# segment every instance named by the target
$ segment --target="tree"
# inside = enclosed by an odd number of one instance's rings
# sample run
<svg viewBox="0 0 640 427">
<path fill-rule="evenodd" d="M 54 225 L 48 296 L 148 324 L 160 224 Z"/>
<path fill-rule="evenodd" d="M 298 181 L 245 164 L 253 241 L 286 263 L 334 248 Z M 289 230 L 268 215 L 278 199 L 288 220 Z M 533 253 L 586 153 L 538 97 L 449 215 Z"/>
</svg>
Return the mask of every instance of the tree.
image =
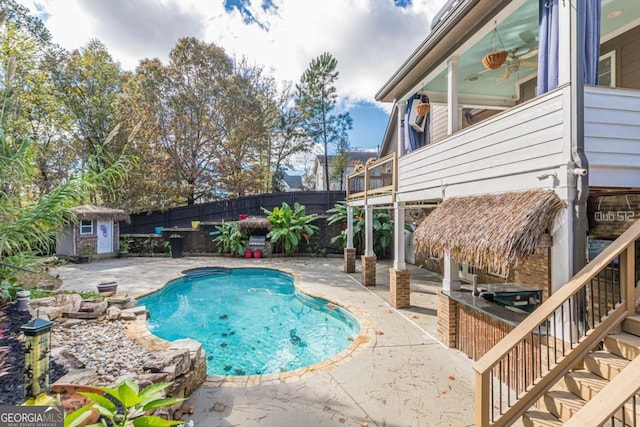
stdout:
<svg viewBox="0 0 640 427">
<path fill-rule="evenodd" d="M 98 174 L 107 169 L 116 161 L 118 155 L 126 145 L 126 137 L 119 135 L 108 138 L 118 123 L 115 108 L 117 100 L 121 92 L 124 76 L 119 66 L 112 58 L 105 46 L 100 41 L 93 39 L 83 48 L 67 54 L 64 62 L 54 70 L 53 75 L 56 84 L 57 93 L 64 105 L 64 111 L 72 120 L 71 128 L 77 157 L 81 159 L 80 168 L 82 173 L 92 172 Z M 90 194 L 91 199 L 95 204 L 101 197 L 105 198 L 106 194 Z M 92 157 L 92 163 L 87 161 Z"/>
<path fill-rule="evenodd" d="M 58 66 L 63 50 L 51 43 L 49 32 L 38 19 L 30 16 L 27 9 L 10 0 L 3 0 L 2 4 L 7 20 L 0 35 L 0 63 L 5 64 L 5 74 L 1 84 L 3 92 L 7 95 L 3 99 L 2 108 L 3 128 L 15 141 L 27 138 L 31 141 L 34 165 L 38 170 L 38 175 L 34 176 L 33 187 L 29 189 L 37 195 L 51 189 L 57 184 L 68 178 L 68 173 L 74 160 L 74 154 L 67 142 L 70 121 L 63 111 L 63 106 L 55 91 L 51 71 Z"/>
<path fill-rule="evenodd" d="M 136 167 L 130 170 L 127 179 L 120 188 L 116 195 L 115 205 L 132 212 L 163 210 L 184 204 L 186 199 L 178 190 L 181 179 L 171 161 L 169 155 L 161 143 L 163 128 L 159 124 L 159 113 L 162 109 L 161 101 L 156 84 L 165 78 L 165 68 L 158 59 L 144 59 L 139 65 L 134 73 L 126 77 L 122 92 L 116 104 L 116 110 L 124 127 L 130 129 L 140 123 L 140 128 L 130 147 L 131 152 L 141 160 Z"/>
<path fill-rule="evenodd" d="M 299 83 L 296 87 L 296 105 L 301 115 L 304 130 L 314 142 L 323 144 L 325 163 L 324 161 L 326 187 L 328 191 L 330 181 L 329 174 L 328 143 L 338 144 L 342 138 L 346 138 L 346 131 L 352 129 L 352 120 L 348 112 L 336 115 L 331 113 L 336 107 L 337 93 L 335 83 L 338 77 L 337 66 L 337 60 L 330 54 L 325 52 L 311 61 L 310 65 L 304 72 Z"/>
</svg>

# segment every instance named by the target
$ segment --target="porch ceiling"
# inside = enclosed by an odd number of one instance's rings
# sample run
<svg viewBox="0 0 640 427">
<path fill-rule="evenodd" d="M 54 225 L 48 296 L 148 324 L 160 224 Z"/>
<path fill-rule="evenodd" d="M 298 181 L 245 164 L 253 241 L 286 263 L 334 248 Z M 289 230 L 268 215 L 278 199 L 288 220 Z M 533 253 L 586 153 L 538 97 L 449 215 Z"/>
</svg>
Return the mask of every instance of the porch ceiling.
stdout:
<svg viewBox="0 0 640 427">
<path fill-rule="evenodd" d="M 459 55 L 458 72 L 458 89 L 460 94 L 518 99 L 518 84 L 537 75 L 538 9 L 538 0 L 520 0 L 508 6 L 482 28 L 481 32 L 475 35 L 470 34 L 467 42 L 463 44 L 456 54 Z M 602 17 L 601 28 L 602 40 L 608 40 L 622 31 L 637 25 L 640 20 L 640 0 L 602 0 Z M 495 27 L 497 21 L 497 29 L 505 49 L 511 52 L 506 64 L 495 70 L 488 70 L 482 64 L 482 59 L 490 50 L 492 31 Z M 447 95 L 447 70 L 444 62 L 423 82 L 423 90 L 432 95 L 438 94 Z M 509 66 L 511 73 L 504 73 Z"/>
</svg>

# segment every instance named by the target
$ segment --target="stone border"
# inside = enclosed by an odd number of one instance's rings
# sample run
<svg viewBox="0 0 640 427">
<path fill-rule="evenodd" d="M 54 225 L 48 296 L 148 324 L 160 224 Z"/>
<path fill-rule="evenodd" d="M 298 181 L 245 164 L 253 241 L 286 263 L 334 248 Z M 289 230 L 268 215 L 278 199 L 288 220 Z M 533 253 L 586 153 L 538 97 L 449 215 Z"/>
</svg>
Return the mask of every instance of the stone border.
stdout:
<svg viewBox="0 0 640 427">
<path fill-rule="evenodd" d="M 331 357 L 315 364 L 289 371 L 268 374 L 239 376 L 233 376 L 207 375 L 204 385 L 211 386 L 226 386 L 239 387 L 281 384 L 298 381 L 319 373 L 326 372 L 344 364 L 356 354 L 369 346 L 375 336 L 374 322 L 371 316 L 358 306 L 350 303 L 344 303 L 326 294 L 314 292 L 300 285 L 300 277 L 295 271 L 288 269 L 281 269 L 266 267 L 233 267 L 234 270 L 259 268 L 292 275 L 294 287 L 300 292 L 312 297 L 323 299 L 346 310 L 357 319 L 360 325 L 360 333 L 346 349 Z M 143 348 L 154 351 L 164 350 L 170 347 L 171 343 L 152 334 L 148 329 L 146 323 L 146 316 L 138 316 L 135 322 L 128 322 L 125 331 L 125 335 Z M 135 297 L 136 301 L 141 298 L 160 291 L 167 285 L 181 277 L 169 280 L 160 288 Z"/>
</svg>

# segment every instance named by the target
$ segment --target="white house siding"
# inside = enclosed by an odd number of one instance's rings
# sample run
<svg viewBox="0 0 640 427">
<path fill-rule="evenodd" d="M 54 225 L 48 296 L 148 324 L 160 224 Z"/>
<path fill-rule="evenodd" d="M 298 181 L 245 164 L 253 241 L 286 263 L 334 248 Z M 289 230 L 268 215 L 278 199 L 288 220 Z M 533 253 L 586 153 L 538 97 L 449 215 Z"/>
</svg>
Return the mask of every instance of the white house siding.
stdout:
<svg viewBox="0 0 640 427">
<path fill-rule="evenodd" d="M 585 151 L 589 165 L 589 185 L 607 187 L 640 187 L 640 90 L 618 89 L 587 86 L 585 90 L 585 112 L 584 116 L 585 126 Z"/>
<path fill-rule="evenodd" d="M 563 103 L 569 88 L 565 87 L 513 108 L 474 126 L 459 132 L 437 143 L 422 148 L 399 159 L 399 201 L 426 200 L 436 200 L 444 197 L 453 197 L 495 192 L 514 191 L 537 188 L 549 188 L 552 181 L 548 179 L 537 179 L 541 174 L 556 172 L 562 186 L 566 180 L 560 170 L 567 170 L 563 152 L 564 117 Z"/>
<path fill-rule="evenodd" d="M 430 112 L 431 116 L 430 129 L 430 139 L 431 143 L 435 143 L 440 141 L 447 137 L 448 127 L 448 109 L 447 105 L 432 104 Z"/>
</svg>

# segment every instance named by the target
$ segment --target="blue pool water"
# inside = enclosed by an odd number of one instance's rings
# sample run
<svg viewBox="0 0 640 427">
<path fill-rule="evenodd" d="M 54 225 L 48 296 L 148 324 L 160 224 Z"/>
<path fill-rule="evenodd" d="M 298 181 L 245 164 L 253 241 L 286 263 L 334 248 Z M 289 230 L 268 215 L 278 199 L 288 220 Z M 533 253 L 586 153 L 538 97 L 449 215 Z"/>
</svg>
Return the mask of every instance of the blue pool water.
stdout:
<svg viewBox="0 0 640 427">
<path fill-rule="evenodd" d="M 187 271 L 185 277 L 172 281 L 160 291 L 140 299 L 138 304 L 146 306 L 150 313 L 148 327 L 152 333 L 166 340 L 192 338 L 202 343 L 207 355 L 207 373 L 217 375 L 251 375 L 272 373 L 291 370 L 317 363 L 338 353 L 350 345 L 359 333 L 360 326 L 355 318 L 345 310 L 321 299 L 310 297 L 295 290 L 292 276 L 278 271 L 265 269 L 241 269 L 207 268 Z"/>
</svg>

